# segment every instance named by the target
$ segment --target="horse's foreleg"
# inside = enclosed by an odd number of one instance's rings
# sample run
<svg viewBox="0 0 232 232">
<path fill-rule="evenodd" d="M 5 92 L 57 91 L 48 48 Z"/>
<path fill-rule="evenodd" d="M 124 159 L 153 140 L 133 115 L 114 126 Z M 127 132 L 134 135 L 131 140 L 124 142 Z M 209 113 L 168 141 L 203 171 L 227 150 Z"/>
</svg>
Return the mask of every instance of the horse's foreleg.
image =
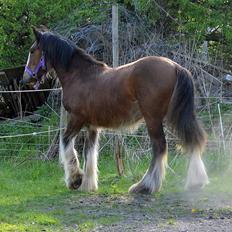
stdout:
<svg viewBox="0 0 232 232">
<path fill-rule="evenodd" d="M 80 168 L 77 151 L 75 150 L 74 146 L 75 138 L 77 134 L 80 130 L 82 126 L 82 125 L 76 118 L 75 120 L 71 117 L 66 130 L 63 137 L 60 142 L 60 160 L 64 167 L 65 175 L 65 180 L 66 186 L 70 189 L 77 189 L 81 184 L 82 180 L 83 172 Z"/>
<path fill-rule="evenodd" d="M 98 133 L 97 129 L 89 128 L 88 133 L 88 135 L 86 143 L 84 158 L 84 173 L 82 181 L 80 188 L 83 191 L 96 191 L 98 187 L 98 170 L 97 166 L 98 154 Z"/>
<path fill-rule="evenodd" d="M 162 184 L 162 180 L 164 179 L 165 175 L 165 171 L 167 159 L 167 149 L 166 142 L 163 130 L 162 124 L 160 123 L 158 124 L 154 123 L 151 125 L 147 125 L 151 141 L 153 153 L 153 155 L 149 169 L 146 172 L 142 179 L 137 183 L 131 186 L 129 190 L 130 193 L 150 193 L 154 192 L 159 191 Z"/>
</svg>

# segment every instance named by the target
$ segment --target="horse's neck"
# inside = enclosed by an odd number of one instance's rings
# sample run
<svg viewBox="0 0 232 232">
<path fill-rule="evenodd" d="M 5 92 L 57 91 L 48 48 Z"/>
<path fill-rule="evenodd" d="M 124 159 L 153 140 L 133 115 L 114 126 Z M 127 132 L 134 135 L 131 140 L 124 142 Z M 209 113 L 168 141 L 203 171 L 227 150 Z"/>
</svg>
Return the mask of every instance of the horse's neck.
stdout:
<svg viewBox="0 0 232 232">
<path fill-rule="evenodd" d="M 66 88 L 65 87 L 70 85 L 71 83 L 72 85 L 75 80 L 83 80 L 85 81 L 90 78 L 94 78 L 96 77 L 107 68 L 107 65 L 103 66 L 89 63 L 87 64 L 83 62 L 79 62 L 79 63 L 72 63 L 68 71 L 61 67 L 54 67 L 55 70 L 61 84 L 62 88 Z"/>
<path fill-rule="evenodd" d="M 59 80 L 62 87 L 63 88 L 64 88 L 67 81 L 67 72 L 63 69 L 58 67 L 54 67 L 56 74 Z"/>
</svg>

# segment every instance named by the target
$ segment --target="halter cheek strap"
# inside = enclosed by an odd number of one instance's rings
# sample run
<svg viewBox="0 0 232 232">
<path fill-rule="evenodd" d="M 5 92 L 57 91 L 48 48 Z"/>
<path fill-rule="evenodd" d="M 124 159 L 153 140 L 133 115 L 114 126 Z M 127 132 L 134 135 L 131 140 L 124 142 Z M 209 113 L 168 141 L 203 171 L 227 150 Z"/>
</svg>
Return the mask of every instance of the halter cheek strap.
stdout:
<svg viewBox="0 0 232 232">
<path fill-rule="evenodd" d="M 34 69 L 34 70 L 31 69 L 27 66 L 25 66 L 25 72 L 28 73 L 29 77 L 30 78 L 26 81 L 28 81 L 32 78 L 35 78 L 37 82 L 36 83 L 34 86 L 34 88 L 38 89 L 39 85 L 40 85 L 40 81 L 38 79 L 37 75 L 40 69 L 41 68 L 45 70 L 46 72 L 47 70 L 45 60 L 45 58 L 43 54 L 42 56 L 39 63 L 37 65 Z"/>
<path fill-rule="evenodd" d="M 31 78 L 36 78 L 37 80 L 37 74 L 40 68 L 44 69 L 45 71 L 46 69 L 45 60 L 44 56 L 42 56 L 39 63 L 37 65 L 34 70 L 30 69 L 27 65 L 25 68 L 25 72 L 28 73 Z"/>
</svg>

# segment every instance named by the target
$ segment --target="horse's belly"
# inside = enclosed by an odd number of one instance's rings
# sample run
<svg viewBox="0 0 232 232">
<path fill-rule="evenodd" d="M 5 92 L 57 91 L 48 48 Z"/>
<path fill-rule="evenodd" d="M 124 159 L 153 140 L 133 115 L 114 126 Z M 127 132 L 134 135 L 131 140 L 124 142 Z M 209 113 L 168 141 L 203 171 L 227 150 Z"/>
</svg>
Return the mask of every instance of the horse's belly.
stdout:
<svg viewBox="0 0 232 232">
<path fill-rule="evenodd" d="M 137 123 L 143 119 L 142 113 L 141 112 L 137 103 L 136 102 L 131 104 L 126 107 L 120 107 L 120 105 L 117 107 L 113 107 L 110 109 L 104 108 L 106 109 L 102 109 L 100 114 L 96 115 L 96 120 L 92 120 L 92 124 L 99 127 L 106 128 L 116 129 L 125 128 L 130 128 L 134 127 Z"/>
</svg>

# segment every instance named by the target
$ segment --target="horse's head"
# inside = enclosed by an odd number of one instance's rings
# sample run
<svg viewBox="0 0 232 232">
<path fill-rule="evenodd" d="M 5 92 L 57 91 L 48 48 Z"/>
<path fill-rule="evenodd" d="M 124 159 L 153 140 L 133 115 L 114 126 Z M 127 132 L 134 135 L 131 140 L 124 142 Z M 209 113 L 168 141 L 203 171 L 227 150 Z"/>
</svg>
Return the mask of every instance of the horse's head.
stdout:
<svg viewBox="0 0 232 232">
<path fill-rule="evenodd" d="M 36 40 L 31 47 L 29 51 L 29 53 L 23 76 L 23 81 L 22 79 L 21 84 L 25 85 L 26 84 L 32 85 L 35 87 L 33 88 L 38 88 L 41 81 L 43 75 L 47 73 L 48 69 L 47 68 L 46 60 L 41 47 L 40 46 L 40 41 L 42 36 L 44 32 L 40 31 L 37 29 L 33 27 L 33 30 Z"/>
</svg>

